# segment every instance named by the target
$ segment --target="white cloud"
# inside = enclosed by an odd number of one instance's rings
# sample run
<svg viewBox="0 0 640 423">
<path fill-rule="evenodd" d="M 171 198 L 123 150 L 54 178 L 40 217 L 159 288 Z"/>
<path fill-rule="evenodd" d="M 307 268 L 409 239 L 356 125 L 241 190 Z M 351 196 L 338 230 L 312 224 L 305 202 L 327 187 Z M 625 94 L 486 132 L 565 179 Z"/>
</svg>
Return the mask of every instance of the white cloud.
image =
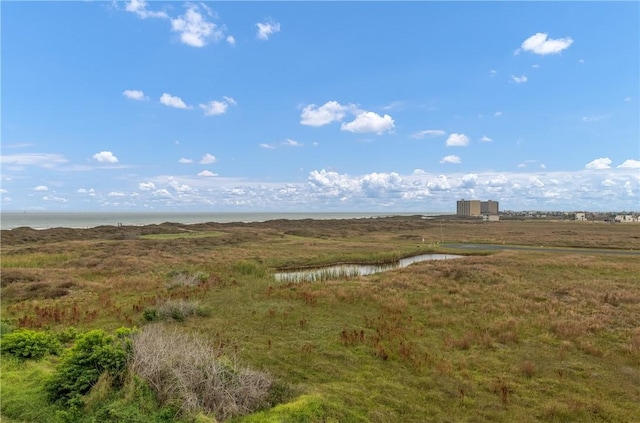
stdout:
<svg viewBox="0 0 640 423">
<path fill-rule="evenodd" d="M 232 36 L 230 35 L 226 37 L 226 41 L 229 45 L 234 46 L 235 46 L 236 42 L 235 38 Z"/>
<path fill-rule="evenodd" d="M 585 166 L 586 169 L 594 169 L 598 170 L 605 169 L 609 169 L 612 162 L 609 158 L 598 158 L 587 164 Z"/>
<path fill-rule="evenodd" d="M 295 147 L 299 147 L 303 146 L 303 144 L 297 141 L 290 139 L 286 139 L 283 144 L 287 146 Z"/>
<path fill-rule="evenodd" d="M 443 157 L 441 161 L 439 162 L 442 164 L 447 163 L 456 164 L 460 164 L 461 162 L 461 160 L 459 156 L 453 155 L 450 155 Z"/>
<path fill-rule="evenodd" d="M 333 122 L 341 121 L 348 110 L 355 106 L 350 105 L 346 106 L 341 104 L 336 101 L 330 101 L 319 107 L 314 104 L 310 104 L 305 107 L 304 108 L 301 114 L 301 119 L 300 123 L 303 125 L 312 126 L 316 127 L 326 125 Z"/>
<path fill-rule="evenodd" d="M 237 105 L 237 101 L 232 97 L 227 96 L 223 96 L 223 98 L 228 104 L 233 106 Z"/>
<path fill-rule="evenodd" d="M 499 117 L 502 116 L 503 112 L 499 111 L 495 112 L 494 115 L 495 117 Z"/>
<path fill-rule="evenodd" d="M 231 97 L 227 97 L 225 96 L 223 101 L 217 101 L 215 100 L 205 104 L 201 104 L 198 106 L 204 110 L 205 115 L 209 116 L 213 116 L 223 114 L 227 111 L 229 105 L 237 105 L 237 102 Z"/>
<path fill-rule="evenodd" d="M 44 192 L 49 190 L 48 186 L 40 185 L 34 188 L 34 191 L 40 192 Z"/>
<path fill-rule="evenodd" d="M 573 43 L 573 39 L 569 37 L 556 39 L 548 38 L 548 33 L 537 33 L 524 41 L 521 45 L 522 50 L 534 53 L 540 55 L 557 54 L 566 49 Z"/>
<path fill-rule="evenodd" d="M 280 23 L 270 19 L 262 23 L 256 23 L 257 28 L 257 38 L 263 40 L 268 40 L 271 35 L 275 33 L 280 32 Z"/>
<path fill-rule="evenodd" d="M 611 187 L 617 185 L 616 182 L 611 179 L 607 178 L 601 182 L 601 185 L 607 187 Z"/>
<path fill-rule="evenodd" d="M 130 99 L 141 101 L 147 99 L 147 98 L 141 90 L 125 90 L 122 95 Z"/>
<path fill-rule="evenodd" d="M 200 12 L 199 6 L 194 4 L 188 4 L 185 14 L 171 21 L 172 30 L 176 32 L 180 33 L 180 39 L 183 43 L 193 47 L 202 47 L 206 45 L 209 40 L 217 41 L 223 38 L 223 31 L 215 24 L 206 20 L 206 19 Z"/>
<path fill-rule="evenodd" d="M 48 201 L 59 202 L 64 203 L 68 201 L 66 198 L 54 196 L 45 196 L 42 198 L 44 201 Z"/>
<path fill-rule="evenodd" d="M 468 137 L 466 135 L 462 134 L 461 134 L 454 133 L 450 134 L 446 141 L 446 146 L 452 147 L 453 146 L 466 146 L 468 145 L 470 141 Z"/>
<path fill-rule="evenodd" d="M 208 153 L 206 153 L 202 158 L 199 163 L 202 164 L 211 164 L 216 162 L 217 161 L 216 157 Z"/>
<path fill-rule="evenodd" d="M 198 173 L 197 176 L 206 177 L 212 177 L 217 176 L 219 175 L 208 170 L 205 170 Z"/>
<path fill-rule="evenodd" d="M 291 139 L 286 139 L 286 140 L 279 143 L 273 143 L 269 144 L 267 143 L 263 143 L 259 144 L 261 148 L 268 149 L 275 149 L 279 147 L 302 147 L 305 145 L 304 144 L 295 140 Z"/>
<path fill-rule="evenodd" d="M 446 134 L 447 133 L 443 130 L 423 130 L 415 133 L 411 135 L 411 138 L 420 139 L 424 138 L 425 137 L 433 137 L 442 136 Z"/>
<path fill-rule="evenodd" d="M 393 118 L 386 114 L 382 117 L 374 112 L 369 112 L 365 111 L 357 114 L 354 121 L 347 123 L 342 123 L 341 130 L 357 133 L 366 133 L 371 132 L 379 134 L 383 134 L 385 132 L 391 132 L 395 126 Z"/>
<path fill-rule="evenodd" d="M 168 16 L 165 12 L 161 11 L 153 11 L 147 10 L 147 4 L 145 0 L 132 0 L 127 2 L 125 8 L 126 11 L 134 13 L 143 19 L 150 18 L 168 18 Z"/>
<path fill-rule="evenodd" d="M 525 74 L 519 77 L 512 75 L 511 77 L 512 81 L 518 84 L 522 83 L 527 82 L 528 79 Z"/>
<path fill-rule="evenodd" d="M 494 142 L 492 141 L 494 140 L 489 137 L 485 135 L 483 135 L 483 136 L 480 140 L 480 142 Z"/>
<path fill-rule="evenodd" d="M 625 102 L 629 102 L 632 101 L 632 98 L 629 96 L 625 97 L 624 100 Z"/>
<path fill-rule="evenodd" d="M 101 163 L 118 163 L 118 159 L 112 152 L 108 151 L 102 151 L 98 153 L 97 153 L 92 156 L 92 158 Z"/>
<path fill-rule="evenodd" d="M 204 110 L 205 115 L 210 116 L 224 114 L 228 108 L 228 104 L 226 102 L 216 101 L 211 101 L 206 104 L 201 104 L 198 106 Z"/>
<path fill-rule="evenodd" d="M 618 166 L 617 167 L 617 168 L 636 169 L 640 169 L 640 161 L 631 159 L 629 159 L 624 162 Z"/>
<path fill-rule="evenodd" d="M 191 107 L 186 105 L 184 101 L 179 97 L 175 96 L 173 96 L 167 93 L 163 93 L 161 97 L 160 98 L 160 103 L 166 106 L 171 107 L 182 109 L 186 109 Z"/>
<path fill-rule="evenodd" d="M 492 69 L 491 71 L 490 69 L 490 74 L 492 77 L 496 75 L 499 72 L 496 70 Z"/>
<path fill-rule="evenodd" d="M 152 191 L 156 189 L 155 184 L 152 182 L 140 182 L 138 186 L 140 190 L 145 191 Z"/>
<path fill-rule="evenodd" d="M 194 160 L 185 158 L 181 158 L 177 161 L 180 163 L 185 164 L 190 164 L 194 162 L 192 161 Z"/>
<path fill-rule="evenodd" d="M 537 69 L 541 68 L 540 67 L 540 65 L 538 64 L 534 64 L 530 67 Z"/>
<path fill-rule="evenodd" d="M 124 197 L 126 194 L 120 191 L 112 191 L 107 194 L 108 197 Z"/>
</svg>

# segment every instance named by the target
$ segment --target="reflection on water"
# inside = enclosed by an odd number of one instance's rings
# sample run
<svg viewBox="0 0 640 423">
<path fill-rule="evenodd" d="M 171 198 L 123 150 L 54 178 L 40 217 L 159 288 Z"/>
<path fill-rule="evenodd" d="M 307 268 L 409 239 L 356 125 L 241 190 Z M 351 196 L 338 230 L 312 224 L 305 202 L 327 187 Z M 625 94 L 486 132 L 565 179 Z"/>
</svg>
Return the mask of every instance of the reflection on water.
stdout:
<svg viewBox="0 0 640 423">
<path fill-rule="evenodd" d="M 424 254 L 402 259 L 396 262 L 372 265 L 348 264 L 343 264 L 318 268 L 290 271 L 286 271 L 275 273 L 275 279 L 279 281 L 290 282 L 305 282 L 321 281 L 333 279 L 344 279 L 357 276 L 369 275 L 395 269 L 405 267 L 417 262 L 433 260 L 442 260 L 460 258 L 465 256 L 448 254 Z"/>
</svg>

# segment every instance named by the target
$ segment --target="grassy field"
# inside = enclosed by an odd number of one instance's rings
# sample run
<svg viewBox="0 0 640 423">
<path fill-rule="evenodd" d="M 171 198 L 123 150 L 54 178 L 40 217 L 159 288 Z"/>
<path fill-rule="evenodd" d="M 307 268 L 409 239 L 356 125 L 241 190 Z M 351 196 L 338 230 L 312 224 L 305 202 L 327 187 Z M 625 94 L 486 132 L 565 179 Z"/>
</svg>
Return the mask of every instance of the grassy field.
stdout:
<svg viewBox="0 0 640 423">
<path fill-rule="evenodd" d="M 193 306 L 178 319 L 165 319 L 161 325 L 194 335 L 232 352 L 244 366 L 270 373 L 285 389 L 276 407 L 230 419 L 235 422 L 426 422 L 539 422 L 638 422 L 640 404 L 640 256 L 611 254 L 510 251 L 474 254 L 460 260 L 424 262 L 377 275 L 313 283 L 278 283 L 272 276 L 276 270 L 348 262 L 379 263 L 421 253 L 450 251 L 445 242 L 463 242 L 640 250 L 640 225 L 583 222 L 505 221 L 494 223 L 413 217 L 327 221 L 275 221 L 251 224 L 154 225 L 147 227 L 103 227 L 90 230 L 2 231 L 2 319 L 7 325 L 59 333 L 72 327 L 81 332 L 96 328 L 112 331 L 121 326 L 145 328 L 150 310 L 169 317 L 177 304 Z M 36 422 L 57 414 L 55 406 L 47 402 L 41 386 L 57 366 L 58 357 L 18 362 L 3 353 L 1 381 L 1 421 Z M 85 414 L 97 413 L 104 402 L 118 411 L 138 402 L 146 404 L 150 421 L 166 421 L 153 414 L 156 398 L 117 392 L 101 396 L 94 392 Z M 202 415 L 181 416 L 184 421 L 213 421 Z"/>
</svg>

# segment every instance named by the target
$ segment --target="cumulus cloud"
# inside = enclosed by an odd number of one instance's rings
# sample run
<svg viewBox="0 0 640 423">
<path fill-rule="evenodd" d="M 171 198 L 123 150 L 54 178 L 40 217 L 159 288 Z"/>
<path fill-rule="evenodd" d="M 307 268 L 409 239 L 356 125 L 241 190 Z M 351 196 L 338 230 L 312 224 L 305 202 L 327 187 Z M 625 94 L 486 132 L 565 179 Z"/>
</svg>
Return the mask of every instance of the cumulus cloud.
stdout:
<svg viewBox="0 0 640 423">
<path fill-rule="evenodd" d="M 122 95 L 130 99 L 135 100 L 141 101 L 146 99 L 147 98 L 141 90 L 125 90 Z"/>
<path fill-rule="evenodd" d="M 212 177 L 217 176 L 219 175 L 208 170 L 205 170 L 198 173 L 197 176 L 204 177 Z"/>
<path fill-rule="evenodd" d="M 355 106 L 349 105 L 342 105 L 336 101 L 330 101 L 319 107 L 314 104 L 307 105 L 302 111 L 300 123 L 304 125 L 317 127 L 326 125 L 335 122 L 341 121 L 348 110 Z"/>
<path fill-rule="evenodd" d="M 120 191 L 113 191 L 106 194 L 110 197 L 124 197 L 126 194 Z"/>
<path fill-rule="evenodd" d="M 257 31 L 257 38 L 261 40 L 268 40 L 270 36 L 280 31 L 280 23 L 277 22 L 271 19 L 270 19 L 262 23 L 256 23 Z"/>
<path fill-rule="evenodd" d="M 522 83 L 527 82 L 528 78 L 527 79 L 526 75 L 518 76 L 520 77 L 512 75 L 511 78 L 512 81 L 518 84 Z"/>
<path fill-rule="evenodd" d="M 236 42 L 235 38 L 232 36 L 230 35 L 226 37 L 226 41 L 229 45 L 234 46 L 235 46 Z"/>
<path fill-rule="evenodd" d="M 454 133 L 450 134 L 446 141 L 446 146 L 452 147 L 455 146 L 466 146 L 468 145 L 470 141 L 468 137 L 466 135 L 462 134 L 461 134 Z"/>
<path fill-rule="evenodd" d="M 199 163 L 202 164 L 212 164 L 216 162 L 217 161 L 216 157 L 208 153 L 206 153 L 202 158 Z"/>
<path fill-rule="evenodd" d="M 188 4 L 185 14 L 174 19 L 171 19 L 172 30 L 179 33 L 181 42 L 193 47 L 204 47 L 210 40 L 217 41 L 223 38 L 223 30 L 213 23 L 208 21 L 202 14 L 198 5 L 194 4 Z"/>
<path fill-rule="evenodd" d="M 145 191 L 152 191 L 156 189 L 155 184 L 152 182 L 140 182 L 138 186 L 140 190 Z"/>
<path fill-rule="evenodd" d="M 453 155 L 449 155 L 444 157 L 443 157 L 440 162 L 442 164 L 447 163 L 456 164 L 460 164 L 461 162 L 461 160 L 459 156 Z"/>
<path fill-rule="evenodd" d="M 179 97 L 175 96 L 173 96 L 167 93 L 163 93 L 161 97 L 160 98 L 160 103 L 166 106 L 176 108 L 182 109 L 186 109 L 190 107 Z"/>
<path fill-rule="evenodd" d="M 587 169 L 594 169 L 598 170 L 605 169 L 609 169 L 612 162 L 609 158 L 598 158 L 585 165 L 586 170 Z"/>
<path fill-rule="evenodd" d="M 34 191 L 40 192 L 44 192 L 49 190 L 48 186 L 40 185 L 34 188 Z"/>
<path fill-rule="evenodd" d="M 374 112 L 369 112 L 365 111 L 357 114 L 355 118 L 352 122 L 342 123 L 341 130 L 357 133 L 373 133 L 382 134 L 385 132 L 392 132 L 395 126 L 393 118 L 387 114 L 381 116 Z"/>
<path fill-rule="evenodd" d="M 436 130 L 431 129 L 427 130 L 423 130 L 416 132 L 411 135 L 411 138 L 417 139 L 421 139 L 425 137 L 433 137 L 442 136 L 446 134 L 447 133 L 443 130 Z"/>
<path fill-rule="evenodd" d="M 110 151 L 102 151 L 98 153 L 97 153 L 92 156 L 93 159 L 101 163 L 112 163 L 110 164 L 118 163 L 118 158 Z"/>
<path fill-rule="evenodd" d="M 177 161 L 180 163 L 185 164 L 190 164 L 194 162 L 192 161 L 194 160 L 185 158 L 181 158 Z"/>
<path fill-rule="evenodd" d="M 150 18 L 168 18 L 168 16 L 165 12 L 161 11 L 151 11 L 147 9 L 147 4 L 145 0 L 132 0 L 127 2 L 125 8 L 126 11 L 134 13 L 139 17 L 143 19 Z"/>
<path fill-rule="evenodd" d="M 631 159 L 629 159 L 624 162 L 618 166 L 616 167 L 619 168 L 636 169 L 640 169 L 640 161 Z"/>
<path fill-rule="evenodd" d="M 485 135 L 483 135 L 483 137 L 479 140 L 482 142 L 491 142 L 494 140 L 489 137 Z"/>
<path fill-rule="evenodd" d="M 226 113 L 227 109 L 228 109 L 229 105 L 235 105 L 238 103 L 231 97 L 223 97 L 224 99 L 223 101 L 219 101 L 215 100 L 205 104 L 199 104 L 199 107 L 204 110 L 205 115 L 209 116 L 213 116 L 222 114 Z"/>
<path fill-rule="evenodd" d="M 536 33 L 521 43 L 521 48 L 516 51 L 516 55 L 521 50 L 540 55 L 557 54 L 566 49 L 573 43 L 573 39 L 569 37 L 555 39 L 549 38 L 547 33 Z"/>
</svg>

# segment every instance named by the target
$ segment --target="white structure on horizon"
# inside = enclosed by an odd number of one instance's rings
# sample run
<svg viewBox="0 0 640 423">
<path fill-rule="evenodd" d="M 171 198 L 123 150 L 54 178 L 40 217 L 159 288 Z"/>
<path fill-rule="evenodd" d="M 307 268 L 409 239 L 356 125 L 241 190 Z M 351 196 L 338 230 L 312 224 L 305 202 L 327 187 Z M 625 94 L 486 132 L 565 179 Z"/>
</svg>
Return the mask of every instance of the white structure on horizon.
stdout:
<svg viewBox="0 0 640 423">
<path fill-rule="evenodd" d="M 626 214 L 628 215 L 616 215 L 614 219 L 615 222 L 635 222 L 639 220 L 634 219 L 634 216 L 630 214 Z"/>
<path fill-rule="evenodd" d="M 578 221 L 587 221 L 586 214 L 587 213 L 582 212 L 579 212 L 575 213 L 575 220 Z"/>
</svg>

